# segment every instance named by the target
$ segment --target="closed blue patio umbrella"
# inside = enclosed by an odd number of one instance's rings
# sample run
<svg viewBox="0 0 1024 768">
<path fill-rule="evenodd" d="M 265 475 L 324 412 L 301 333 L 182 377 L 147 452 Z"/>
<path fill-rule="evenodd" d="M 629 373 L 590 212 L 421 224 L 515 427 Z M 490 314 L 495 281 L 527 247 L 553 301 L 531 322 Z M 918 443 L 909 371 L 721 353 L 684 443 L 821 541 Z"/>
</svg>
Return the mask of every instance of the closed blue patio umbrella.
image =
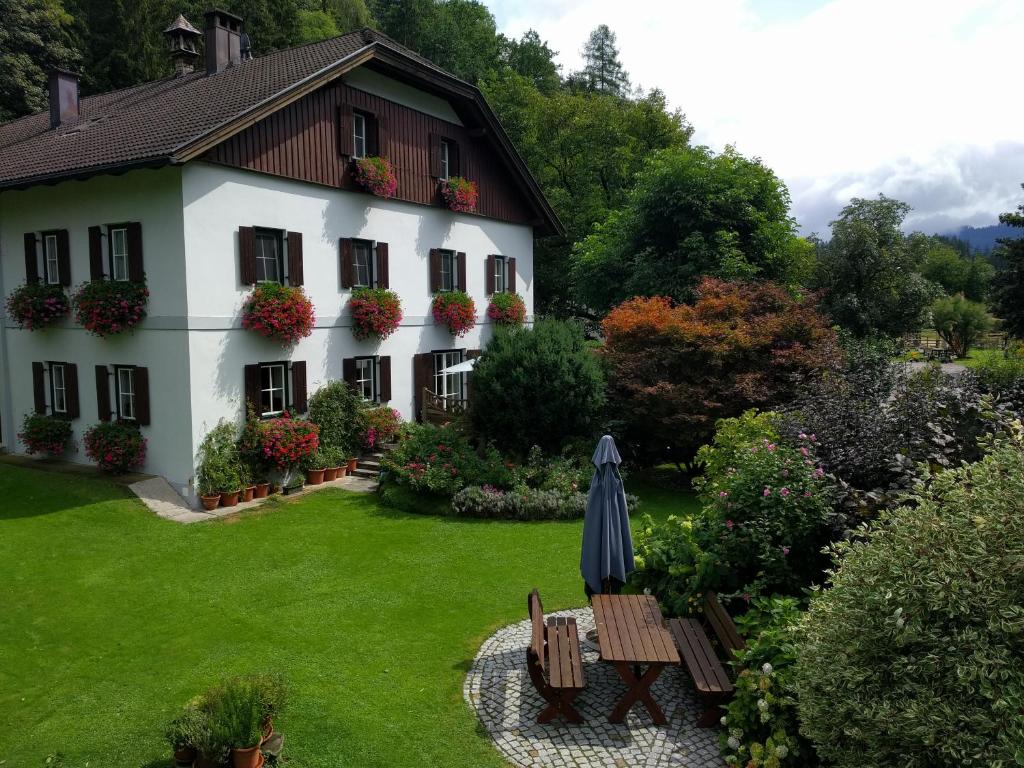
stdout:
<svg viewBox="0 0 1024 768">
<path fill-rule="evenodd" d="M 622 462 L 612 436 L 606 435 L 601 438 L 592 459 L 595 469 L 589 492 L 584 525 L 580 568 L 588 596 L 597 593 L 617 592 L 625 583 L 629 573 L 635 569 L 633 550 L 625 493 L 618 467 Z"/>
</svg>

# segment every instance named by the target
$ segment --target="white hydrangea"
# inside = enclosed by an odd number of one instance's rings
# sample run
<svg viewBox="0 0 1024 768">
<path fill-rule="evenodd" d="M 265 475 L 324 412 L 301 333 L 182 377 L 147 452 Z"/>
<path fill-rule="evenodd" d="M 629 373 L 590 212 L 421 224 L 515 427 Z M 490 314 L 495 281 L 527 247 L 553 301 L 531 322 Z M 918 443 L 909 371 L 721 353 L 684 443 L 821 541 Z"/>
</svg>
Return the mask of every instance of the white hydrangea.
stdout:
<svg viewBox="0 0 1024 768">
<path fill-rule="evenodd" d="M 775 747 L 775 752 L 776 756 L 780 758 L 785 758 L 788 754 L 788 748 L 785 744 L 781 744 Z"/>
<path fill-rule="evenodd" d="M 770 675 L 773 671 L 773 666 L 769 663 L 765 663 L 762 668 L 763 675 Z"/>
<path fill-rule="evenodd" d="M 736 737 L 730 736 L 727 741 L 727 744 L 731 750 L 738 750 L 741 746 L 740 742 Z"/>
<path fill-rule="evenodd" d="M 726 716 L 722 716 L 720 720 L 721 725 L 723 726 L 727 726 L 727 718 Z"/>
<path fill-rule="evenodd" d="M 768 703 L 765 699 L 761 698 L 762 699 L 758 699 L 757 706 L 759 710 L 763 712 L 768 710 Z"/>
</svg>

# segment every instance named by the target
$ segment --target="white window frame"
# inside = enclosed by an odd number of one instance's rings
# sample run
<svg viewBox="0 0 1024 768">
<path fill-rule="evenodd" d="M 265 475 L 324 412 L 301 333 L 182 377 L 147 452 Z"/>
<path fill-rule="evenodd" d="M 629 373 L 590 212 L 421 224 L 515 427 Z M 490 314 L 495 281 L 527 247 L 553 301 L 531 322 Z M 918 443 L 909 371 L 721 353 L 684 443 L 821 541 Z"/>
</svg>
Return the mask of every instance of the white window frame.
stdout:
<svg viewBox="0 0 1024 768">
<path fill-rule="evenodd" d="M 499 255 L 494 256 L 494 293 L 501 293 L 508 290 L 507 274 L 507 260 L 505 256 Z"/>
<path fill-rule="evenodd" d="M 443 138 L 440 142 L 440 148 L 439 152 L 440 158 L 440 178 L 447 181 L 450 177 L 450 170 L 451 142 Z"/>
<path fill-rule="evenodd" d="M 374 287 L 375 281 L 375 263 L 373 242 L 355 239 L 352 242 L 352 253 L 354 276 L 354 287 L 363 287 L 370 288 Z M 365 269 L 366 277 L 366 282 L 362 281 L 360 273 L 359 256 L 359 250 L 365 249 L 366 257 L 366 265 Z"/>
<path fill-rule="evenodd" d="M 51 234 L 44 234 L 43 238 L 44 264 L 44 271 L 47 284 L 52 285 L 60 285 L 58 241 L 56 233 Z"/>
<path fill-rule="evenodd" d="M 125 282 L 129 281 L 129 264 L 127 238 L 127 227 L 112 227 L 109 232 L 109 239 L 111 270 L 111 277 L 112 281 Z"/>
<path fill-rule="evenodd" d="M 279 415 L 285 411 L 288 403 L 287 396 L 287 363 L 281 362 L 277 363 L 263 363 L 259 365 L 260 375 L 260 418 L 271 418 Z M 275 409 L 275 395 L 280 392 L 281 409 Z M 263 410 L 264 394 L 267 394 L 270 410 Z M 280 386 L 274 379 L 275 370 L 280 372 Z M 265 371 L 270 376 L 265 385 L 264 376 Z"/>
<path fill-rule="evenodd" d="M 433 352 L 433 385 L 435 395 L 449 401 L 460 402 L 466 400 L 466 373 L 446 374 L 440 373 L 445 369 L 464 362 L 465 358 L 464 350 L 458 349 L 438 352 Z"/>
<path fill-rule="evenodd" d="M 272 282 L 284 285 L 284 235 L 281 231 L 268 228 L 257 228 L 255 234 L 256 260 L 257 282 Z M 264 244 L 268 242 L 273 242 L 273 247 L 276 252 L 273 257 L 265 256 Z M 266 277 L 268 263 L 273 263 L 276 278 L 272 279 Z M 265 277 L 260 278 L 261 266 Z"/>
<path fill-rule="evenodd" d="M 67 414 L 67 398 L 66 375 L 65 365 L 62 363 L 50 363 L 49 368 L 50 372 L 51 404 L 51 409 L 54 414 Z"/>
<path fill-rule="evenodd" d="M 366 116 L 358 112 L 353 112 L 353 159 L 360 159 L 366 157 L 367 149 L 367 121 Z"/>
<path fill-rule="evenodd" d="M 440 254 L 440 291 L 445 292 L 450 292 L 457 291 L 461 289 L 458 282 L 458 254 L 453 250 L 441 249 Z M 446 275 L 448 279 L 448 285 L 446 288 Z"/>
<path fill-rule="evenodd" d="M 370 402 L 376 402 L 378 398 L 378 386 L 377 357 L 357 357 L 355 361 L 355 379 L 356 389 L 364 400 Z"/>
<path fill-rule="evenodd" d="M 115 387 L 117 399 L 117 411 L 119 419 L 132 421 L 136 420 L 136 392 L 134 384 L 134 368 L 126 366 L 115 366 Z"/>
</svg>

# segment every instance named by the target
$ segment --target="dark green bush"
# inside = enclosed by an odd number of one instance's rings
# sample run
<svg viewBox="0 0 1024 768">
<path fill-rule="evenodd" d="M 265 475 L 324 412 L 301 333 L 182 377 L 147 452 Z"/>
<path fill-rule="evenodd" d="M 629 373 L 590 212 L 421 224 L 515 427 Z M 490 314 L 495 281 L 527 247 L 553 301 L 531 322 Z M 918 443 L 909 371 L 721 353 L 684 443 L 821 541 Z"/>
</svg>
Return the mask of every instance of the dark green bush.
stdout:
<svg viewBox="0 0 1024 768">
<path fill-rule="evenodd" d="M 913 504 L 898 507 L 853 541 L 839 545 L 831 588 L 814 595 L 798 649 L 795 677 L 802 731 L 813 741 L 821 757 L 841 768 L 976 768 L 1022 764 L 1024 757 L 1024 553 L 1024 439 L 1018 427 L 1014 434 L 1000 438 L 990 453 L 977 463 L 938 474 L 927 488 L 921 486 Z"/>
<path fill-rule="evenodd" d="M 587 349 L 582 332 L 576 324 L 554 321 L 540 321 L 532 328 L 499 329 L 479 359 L 472 375 L 471 418 L 476 431 L 508 453 L 524 457 L 535 444 L 549 453 L 557 453 L 564 443 L 578 437 L 594 437 L 599 427 L 599 420 L 605 401 L 603 376 L 599 362 L 593 351 Z"/>
<path fill-rule="evenodd" d="M 319 426 L 319 438 L 321 446 L 327 448 L 337 448 L 350 457 L 355 456 L 364 444 L 367 427 L 365 403 L 359 395 L 347 382 L 335 380 L 318 389 L 309 399 L 309 420 Z"/>
</svg>

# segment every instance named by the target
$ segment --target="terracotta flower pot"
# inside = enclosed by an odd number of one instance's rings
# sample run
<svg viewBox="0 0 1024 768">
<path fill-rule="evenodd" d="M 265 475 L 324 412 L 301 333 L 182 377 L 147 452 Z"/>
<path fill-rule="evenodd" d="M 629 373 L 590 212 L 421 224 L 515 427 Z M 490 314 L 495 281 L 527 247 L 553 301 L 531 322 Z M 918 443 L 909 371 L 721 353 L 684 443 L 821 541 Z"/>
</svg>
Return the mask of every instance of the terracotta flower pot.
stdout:
<svg viewBox="0 0 1024 768">
<path fill-rule="evenodd" d="M 263 498 L 267 497 L 269 493 L 270 487 L 269 483 L 259 483 L 255 485 L 254 494 L 254 498 Z"/>
<path fill-rule="evenodd" d="M 353 473 L 357 469 L 358 463 L 358 458 L 350 458 L 347 462 L 347 469 L 349 473 Z"/>
<path fill-rule="evenodd" d="M 174 751 L 174 760 L 176 765 L 185 768 L 192 768 L 196 760 L 197 752 L 194 747 L 185 747 Z"/>
<path fill-rule="evenodd" d="M 345 478 L 348 472 L 347 464 L 341 466 L 337 468 L 337 479 Z"/>
<path fill-rule="evenodd" d="M 242 496 L 241 500 L 244 502 L 248 502 L 253 500 L 255 491 L 255 486 L 249 486 L 244 488 L 242 492 Z"/>
<path fill-rule="evenodd" d="M 333 467 L 324 469 L 324 481 L 329 482 L 333 481 L 337 479 L 337 468 Z"/>
<path fill-rule="evenodd" d="M 221 500 L 221 494 L 216 494 L 214 495 L 204 495 L 200 496 L 201 502 L 204 509 L 208 511 L 211 511 L 217 508 Z"/>
<path fill-rule="evenodd" d="M 231 749 L 231 755 L 233 768 L 260 768 L 264 762 L 264 758 L 258 746 L 241 749 Z"/>
<path fill-rule="evenodd" d="M 321 469 L 311 469 L 306 471 L 306 482 L 310 485 L 317 485 L 322 483 L 324 479 L 325 470 Z"/>
<path fill-rule="evenodd" d="M 221 503 L 225 508 L 236 506 L 239 500 L 240 493 L 238 490 L 233 492 L 221 492 Z"/>
</svg>

